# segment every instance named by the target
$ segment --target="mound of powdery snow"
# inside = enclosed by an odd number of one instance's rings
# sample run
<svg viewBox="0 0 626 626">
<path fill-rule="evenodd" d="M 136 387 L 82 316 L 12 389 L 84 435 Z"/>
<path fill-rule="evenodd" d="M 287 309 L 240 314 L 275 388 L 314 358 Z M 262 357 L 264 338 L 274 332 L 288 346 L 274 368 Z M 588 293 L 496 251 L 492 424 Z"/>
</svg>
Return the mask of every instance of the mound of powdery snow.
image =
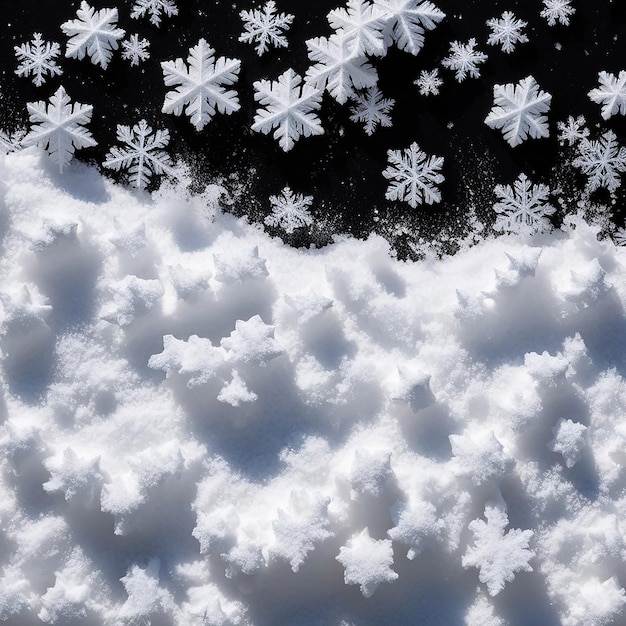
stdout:
<svg viewBox="0 0 626 626">
<path fill-rule="evenodd" d="M 564 230 L 522 241 L 507 236 L 484 242 L 451 258 L 413 263 L 393 260 L 383 239 L 341 239 L 321 250 L 295 250 L 217 209 L 219 188 L 191 198 L 173 187 L 152 196 L 123 189 L 77 163 L 61 178 L 37 150 L 27 150 L 0 160 L 0 618 L 11 624 L 326 626 L 410 625 L 497 626 L 595 626 L 626 623 L 626 544 L 626 251 L 598 238 L 598 229 L 573 218 Z"/>
</svg>

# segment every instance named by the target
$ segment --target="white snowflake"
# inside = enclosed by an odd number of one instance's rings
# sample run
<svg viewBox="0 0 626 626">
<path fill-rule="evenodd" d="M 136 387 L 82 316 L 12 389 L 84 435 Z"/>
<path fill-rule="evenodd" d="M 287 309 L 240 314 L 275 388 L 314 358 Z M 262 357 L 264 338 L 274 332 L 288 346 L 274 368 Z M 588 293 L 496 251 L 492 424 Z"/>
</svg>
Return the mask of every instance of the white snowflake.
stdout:
<svg viewBox="0 0 626 626">
<path fill-rule="evenodd" d="M 544 7 L 540 13 L 541 17 L 545 18 L 550 26 L 554 26 L 558 22 L 565 26 L 569 25 L 571 15 L 575 14 L 575 10 L 571 5 L 571 0 L 543 0 Z"/>
<path fill-rule="evenodd" d="M 399 49 L 404 50 L 414 55 L 418 55 L 424 44 L 424 34 L 426 30 L 432 30 L 444 19 L 445 14 L 430 1 L 414 0 L 375 0 L 375 5 L 382 9 L 386 20 L 385 37 L 385 43 L 387 47 L 396 42 Z"/>
<path fill-rule="evenodd" d="M 322 92 L 309 84 L 302 84 L 302 78 L 291 69 L 287 69 L 276 81 L 262 80 L 254 83 L 255 93 L 254 99 L 264 107 L 257 110 L 252 127 L 253 131 L 267 134 L 275 128 L 273 135 L 284 151 L 289 151 L 301 136 L 320 135 L 324 132 L 316 112 L 321 107 Z"/>
<path fill-rule="evenodd" d="M 501 18 L 492 18 L 486 22 L 489 27 L 492 31 L 487 41 L 488 45 L 501 45 L 502 51 L 508 54 L 512 52 L 515 48 L 517 43 L 526 43 L 529 41 L 527 36 L 521 32 L 527 26 L 527 22 L 517 18 L 511 11 L 503 11 Z"/>
<path fill-rule="evenodd" d="M 533 531 L 516 529 L 510 530 L 505 534 L 504 530 L 508 524 L 508 517 L 504 506 L 491 502 L 485 506 L 485 517 L 487 521 L 480 519 L 473 520 L 467 527 L 474 533 L 474 545 L 468 549 L 462 560 L 463 568 L 474 567 L 480 569 L 479 580 L 487 585 L 488 592 L 492 596 L 497 595 L 504 587 L 506 582 L 511 582 L 515 577 L 515 573 L 519 571 L 534 571 L 528 562 L 534 556 L 534 552 L 527 546 L 534 535 Z"/>
<path fill-rule="evenodd" d="M 354 43 L 356 54 L 364 54 L 376 56 L 384 56 L 386 52 L 383 30 L 385 26 L 384 12 L 366 0 L 348 0 L 346 8 L 338 8 L 330 12 L 327 16 L 330 26 L 343 38 L 349 43 Z"/>
<path fill-rule="evenodd" d="M 481 75 L 478 65 L 486 61 L 488 57 L 483 53 L 475 50 L 477 43 L 475 38 L 471 38 L 466 44 L 456 41 L 451 42 L 449 56 L 442 60 L 442 65 L 448 69 L 455 70 L 455 77 L 458 82 L 462 82 L 468 75 L 473 78 L 477 78 Z"/>
<path fill-rule="evenodd" d="M 358 53 L 354 43 L 350 42 L 339 35 L 335 34 L 329 38 L 321 37 L 311 39 L 306 41 L 309 57 L 315 64 L 309 68 L 306 74 L 306 81 L 321 90 L 326 89 L 340 104 L 344 104 L 354 93 L 354 89 L 361 89 L 374 86 L 378 79 L 376 71 L 363 55 Z"/>
<path fill-rule="evenodd" d="M 239 37 L 239 41 L 249 43 L 257 43 L 255 50 L 259 56 L 265 53 L 268 49 L 270 44 L 276 47 L 288 47 L 288 42 L 282 31 L 288 30 L 294 18 L 294 15 L 283 13 L 276 13 L 276 3 L 272 0 L 268 0 L 262 8 L 262 10 L 256 9 L 249 11 L 244 10 L 240 12 L 240 16 L 244 23 L 245 32 Z"/>
<path fill-rule="evenodd" d="M 77 19 L 68 21 L 62 24 L 61 28 L 65 35 L 69 37 L 65 57 L 81 59 L 88 55 L 92 63 L 99 65 L 105 70 L 114 52 L 118 47 L 118 41 L 124 37 L 126 31 L 116 27 L 119 11 L 115 8 L 106 8 L 96 11 L 84 0 L 77 12 Z"/>
<path fill-rule="evenodd" d="M 148 50 L 150 44 L 148 40 L 144 38 L 140 39 L 138 34 L 132 34 L 128 40 L 122 42 L 122 58 L 129 60 L 132 66 L 139 65 L 140 61 L 145 61 L 150 58 L 150 54 Z"/>
<path fill-rule="evenodd" d="M 296 229 L 311 225 L 313 221 L 309 208 L 313 201 L 313 197 L 300 194 L 294 194 L 290 188 L 286 186 L 279 196 L 270 196 L 270 202 L 272 206 L 272 213 L 265 218 L 264 223 L 270 226 L 280 226 L 289 234 L 293 233 Z"/>
<path fill-rule="evenodd" d="M 560 145 L 564 145 L 566 142 L 570 147 L 576 144 L 581 140 L 589 136 L 589 131 L 586 127 L 586 121 L 583 115 L 577 117 L 569 116 L 565 122 L 557 122 L 557 128 L 559 132 L 558 139 Z"/>
<path fill-rule="evenodd" d="M 578 145 L 578 156 L 572 161 L 573 165 L 581 170 L 588 177 L 586 189 L 589 193 L 601 188 L 606 188 L 613 193 L 620 185 L 620 173 L 626 171 L 626 148 L 619 146 L 616 139 L 616 135 L 611 131 L 607 131 L 597 140 L 582 139 Z"/>
<path fill-rule="evenodd" d="M 150 22 L 156 26 L 160 26 L 161 18 L 162 13 L 169 17 L 178 15 L 178 9 L 174 0 L 136 0 L 132 8 L 131 17 L 137 19 L 145 16 L 148 12 L 150 16 Z"/>
<path fill-rule="evenodd" d="M 533 185 L 524 173 L 519 175 L 512 187 L 508 185 L 496 185 L 494 190 L 499 199 L 493 206 L 494 211 L 498 214 L 494 226 L 495 231 L 523 234 L 527 235 L 550 230 L 551 226 L 548 218 L 555 212 L 555 208 L 548 203 L 550 191 L 546 185 L 541 184 Z"/>
<path fill-rule="evenodd" d="M 618 76 L 604 71 L 599 72 L 599 79 L 600 87 L 592 89 L 588 94 L 589 98 L 594 102 L 602 105 L 602 118 L 607 120 L 613 115 L 619 113 L 626 116 L 626 70 L 621 70 Z"/>
<path fill-rule="evenodd" d="M 121 125 L 117 125 L 117 140 L 126 144 L 123 148 L 115 146 L 107 153 L 103 166 L 115 170 L 128 169 L 131 176 L 130 180 L 132 185 L 140 189 L 148 185 L 152 176 L 172 172 L 171 168 L 172 162 L 168 154 L 163 150 L 169 144 L 169 132 L 165 130 L 157 130 L 152 135 L 152 129 L 143 118 L 133 127 Z"/>
<path fill-rule="evenodd" d="M 414 141 L 407 150 L 388 150 L 388 157 L 389 165 L 383 172 L 383 176 L 391 181 L 386 193 L 386 199 L 391 200 L 405 200 L 413 209 L 424 202 L 428 204 L 440 202 L 441 198 L 437 185 L 444 181 L 444 176 L 440 172 L 444 161 L 443 157 L 431 156 L 426 155 Z"/>
<path fill-rule="evenodd" d="M 161 63 L 165 85 L 169 87 L 178 85 L 175 89 L 168 92 L 165 97 L 162 112 L 181 116 L 183 110 L 198 131 L 202 130 L 217 111 L 227 114 L 231 114 L 240 108 L 237 93 L 233 90 L 225 90 L 224 85 L 231 85 L 237 80 L 240 64 L 240 60 L 221 57 L 215 58 L 213 49 L 202 37 L 197 45 L 190 48 L 188 58 L 189 68 L 181 58 Z"/>
<path fill-rule="evenodd" d="M 560 419 L 556 426 L 552 430 L 554 437 L 547 445 L 548 449 L 554 452 L 561 454 L 567 468 L 572 468 L 579 460 L 583 449 L 586 445 L 586 436 L 587 426 L 569 419 Z"/>
<path fill-rule="evenodd" d="M 60 45 L 55 42 L 45 42 L 42 38 L 41 33 L 34 33 L 32 41 L 13 47 L 19 64 L 15 72 L 19 77 L 27 77 L 31 75 L 33 83 L 37 86 L 41 86 L 46 80 L 46 75 L 54 76 L 62 74 L 62 69 L 56 64 L 56 58 L 60 53 Z"/>
<path fill-rule="evenodd" d="M 440 78 L 438 68 L 436 68 L 430 71 L 422 70 L 419 76 L 413 83 L 418 86 L 420 94 L 424 96 L 433 95 L 439 95 L 439 90 L 444 81 Z"/>
<path fill-rule="evenodd" d="M 494 105 L 484 122 L 491 128 L 501 129 L 505 140 L 513 147 L 517 146 L 529 137 L 536 138 L 549 136 L 548 120 L 545 114 L 550 110 L 551 96 L 548 92 L 541 91 L 533 76 L 528 76 L 516 84 L 494 85 Z"/>
<path fill-rule="evenodd" d="M 360 122 L 364 124 L 364 128 L 367 135 L 372 135 L 377 125 L 384 127 L 391 127 L 392 125 L 390 114 L 395 102 L 394 99 L 384 98 L 378 87 L 372 87 L 362 94 L 356 94 L 356 103 L 352 108 L 352 113 L 350 119 L 355 122 Z"/>
<path fill-rule="evenodd" d="M 76 149 L 95 146 L 96 142 L 89 131 L 83 126 L 91 120 L 93 109 L 92 105 L 85 105 L 78 103 L 73 104 L 62 86 L 50 98 L 48 106 L 44 101 L 27 103 L 27 109 L 29 113 L 31 123 L 35 124 L 23 140 L 22 144 L 26 147 L 36 145 L 47 149 L 54 161 L 59 164 L 60 173 L 71 160 Z"/>
<path fill-rule="evenodd" d="M 25 134 L 23 130 L 12 132 L 5 131 L 0 129 L 0 154 L 6 154 L 18 151 L 22 146 L 22 140 Z"/>
</svg>

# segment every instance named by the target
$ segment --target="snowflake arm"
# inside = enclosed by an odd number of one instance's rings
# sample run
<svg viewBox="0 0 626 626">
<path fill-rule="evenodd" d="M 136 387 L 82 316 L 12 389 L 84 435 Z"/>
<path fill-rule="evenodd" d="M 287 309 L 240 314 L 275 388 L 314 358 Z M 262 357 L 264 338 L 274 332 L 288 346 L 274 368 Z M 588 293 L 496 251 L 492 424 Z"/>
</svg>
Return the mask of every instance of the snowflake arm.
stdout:
<svg viewBox="0 0 626 626">
<path fill-rule="evenodd" d="M 8 154 L 20 150 L 22 146 L 22 142 L 25 132 L 21 130 L 11 133 L 0 129 L 0 154 Z"/>
<path fill-rule="evenodd" d="M 550 107 L 551 95 L 540 90 L 533 76 L 528 76 L 516 84 L 494 85 L 494 105 L 484 122 L 491 128 L 501 129 L 505 139 L 513 148 L 529 137 L 536 138 L 549 136 L 548 122 L 546 114 Z"/>
<path fill-rule="evenodd" d="M 132 34 L 128 40 L 122 42 L 122 58 L 130 61 L 131 66 L 139 65 L 140 61 L 145 61 L 150 58 L 150 54 L 148 50 L 150 44 L 149 41 L 143 38 L 139 39 L 139 34 Z"/>
<path fill-rule="evenodd" d="M 619 113 L 626 116 L 626 70 L 621 70 L 618 76 L 604 71 L 599 72 L 599 80 L 600 86 L 592 90 L 588 93 L 589 98 L 594 102 L 602 105 L 602 119 L 607 120 L 613 115 Z"/>
<path fill-rule="evenodd" d="M 488 45 L 501 45 L 502 51 L 508 54 L 513 52 L 517 43 L 526 43 L 529 41 L 527 36 L 521 30 L 527 26 L 527 22 L 517 18 L 511 11 L 504 11 L 500 19 L 496 18 L 491 19 L 486 22 L 489 27 L 492 31 L 487 41 Z"/>
<path fill-rule="evenodd" d="M 232 85 L 237 79 L 240 66 L 240 60 L 221 57 L 215 59 L 214 51 L 204 39 L 200 39 L 197 45 L 189 49 L 188 67 L 181 58 L 161 63 L 166 87 L 178 86 L 166 94 L 162 112 L 180 115 L 185 111 L 196 130 L 201 131 L 217 111 L 227 114 L 231 114 L 240 108 L 237 93 L 233 90 L 225 90 L 224 85 Z"/>
<path fill-rule="evenodd" d="M 494 226 L 495 231 L 508 232 L 514 232 L 525 235 L 550 230 L 551 226 L 548 218 L 555 212 L 556 208 L 547 203 L 550 191 L 546 185 L 539 184 L 534 186 L 524 173 L 516 179 L 512 187 L 508 185 L 496 185 L 495 192 L 499 199 L 493 206 L 494 211 L 498 214 Z"/>
<path fill-rule="evenodd" d="M 386 48 L 383 31 L 385 26 L 384 12 L 366 0 L 348 0 L 347 8 L 338 8 L 330 12 L 327 18 L 332 29 L 349 43 L 354 45 L 356 54 L 379 56 L 385 56 Z"/>
<path fill-rule="evenodd" d="M 585 117 L 581 115 L 576 118 L 569 116 L 566 122 L 557 122 L 557 128 L 559 132 L 558 139 L 560 145 L 563 145 L 567 142 L 570 147 L 576 144 L 581 140 L 587 138 L 589 135 L 589 130 L 585 127 L 586 122 Z"/>
<path fill-rule="evenodd" d="M 616 139 L 616 135 L 611 131 L 607 131 L 597 140 L 582 139 L 577 147 L 579 155 L 572 161 L 573 165 L 581 170 L 588 178 L 586 188 L 589 193 L 603 187 L 612 192 L 616 191 L 620 185 L 620 173 L 626 171 L 626 148 L 619 146 Z"/>
<path fill-rule="evenodd" d="M 147 12 L 150 16 L 150 22 L 159 28 L 161 20 L 161 13 L 170 17 L 178 15 L 178 9 L 174 0 L 136 0 L 132 8 L 131 17 L 135 19 L 143 18 Z"/>
<path fill-rule="evenodd" d="M 288 43 L 286 38 L 282 32 L 288 30 L 294 18 L 294 15 L 283 13 L 276 13 L 276 3 L 272 0 L 268 0 L 262 8 L 262 10 L 256 9 L 249 11 L 244 10 L 240 12 L 240 16 L 244 23 L 244 31 L 239 38 L 239 41 L 249 43 L 256 43 L 256 52 L 260 56 L 268 50 L 270 45 L 277 47 L 287 47 Z"/>
<path fill-rule="evenodd" d="M 442 65 L 448 69 L 455 70 L 455 77 L 458 82 L 462 82 L 468 75 L 473 78 L 477 78 L 481 75 L 478 65 L 486 61 L 488 57 L 484 53 L 474 50 L 477 44 L 475 39 L 471 38 L 465 45 L 458 41 L 453 41 L 450 45 L 450 55 L 442 60 Z"/>
<path fill-rule="evenodd" d="M 377 125 L 384 127 L 392 127 L 392 121 L 390 115 L 392 109 L 395 102 L 393 99 L 384 98 L 378 87 L 371 87 L 367 92 L 356 96 L 356 103 L 352 108 L 352 114 L 349 118 L 356 123 L 360 122 L 364 124 L 364 128 L 367 135 L 372 135 Z"/>
<path fill-rule="evenodd" d="M 575 13 L 575 9 L 571 5 L 571 0 L 543 0 L 544 7 L 539 15 L 546 19 L 549 26 L 553 26 L 558 22 L 563 25 L 567 26 L 570 22 L 570 17 Z"/>
<path fill-rule="evenodd" d="M 131 176 L 131 184 L 139 189 L 144 188 L 148 185 L 152 176 L 172 172 L 171 167 L 172 163 L 168 154 L 163 150 L 169 144 L 169 132 L 165 130 L 157 130 L 152 135 L 152 129 L 143 118 L 134 127 L 117 125 L 117 139 L 125 144 L 124 148 L 113 147 L 106 156 L 103 166 L 115 170 L 128 169 Z"/>
<path fill-rule="evenodd" d="M 83 59 L 87 54 L 93 63 L 106 69 L 111 58 L 114 50 L 118 48 L 118 41 L 125 36 L 125 30 L 115 27 L 118 19 L 118 12 L 116 8 L 111 9 L 107 8 L 96 11 L 84 0 L 77 12 L 77 19 L 68 21 L 61 25 L 62 31 L 69 37 L 65 57 Z"/>
<path fill-rule="evenodd" d="M 403 151 L 399 150 L 388 150 L 388 157 L 389 165 L 383 172 L 383 176 L 390 181 L 386 194 L 387 200 L 405 200 L 413 209 L 425 202 L 429 204 L 440 202 L 441 198 L 437 185 L 444 181 L 444 176 L 439 173 L 444 161 L 443 157 L 431 156 L 426 155 L 414 141 L 409 148 Z"/>
<path fill-rule="evenodd" d="M 306 84 L 301 85 L 302 78 L 291 69 L 287 69 L 276 81 L 261 80 L 254 83 L 255 93 L 254 99 L 264 107 L 257 110 L 252 127 L 253 131 L 267 134 L 274 129 L 274 138 L 278 140 L 281 147 L 285 152 L 291 150 L 297 140 L 302 136 L 320 135 L 324 132 L 319 119 L 315 111 L 321 107 L 322 92 L 310 85 Z"/>
<path fill-rule="evenodd" d="M 76 149 L 95 146 L 97 142 L 93 138 L 91 134 L 84 126 L 90 121 L 93 110 L 93 106 L 76 103 L 72 104 L 62 85 L 50 99 L 48 106 L 42 101 L 26 104 L 31 123 L 35 124 L 22 142 L 25 147 L 34 145 L 38 145 L 47 149 L 54 161 L 59 164 L 60 173 L 71 160 Z"/>
<path fill-rule="evenodd" d="M 32 80 L 35 86 L 41 86 L 46 80 L 46 75 L 54 76 L 62 74 L 62 69 L 56 64 L 56 58 L 60 53 L 60 45 L 55 42 L 45 42 L 40 33 L 34 33 L 32 40 L 19 46 L 15 46 L 14 49 L 19 64 L 15 72 L 19 77 L 27 77 L 32 75 Z"/>
<path fill-rule="evenodd" d="M 424 96 L 433 95 L 439 95 L 439 90 L 444 81 L 440 78 L 438 69 L 436 68 L 431 71 L 422 70 L 418 78 L 413 83 L 418 86 L 420 94 Z"/>
<path fill-rule="evenodd" d="M 292 233 L 298 228 L 312 225 L 313 219 L 309 211 L 309 208 L 313 200 L 312 196 L 305 196 L 301 194 L 294 194 L 291 189 L 287 186 L 282 191 L 280 196 L 270 196 L 270 202 L 272 206 L 272 213 L 265 218 L 264 223 L 270 226 L 281 226 L 288 234 Z"/>
</svg>

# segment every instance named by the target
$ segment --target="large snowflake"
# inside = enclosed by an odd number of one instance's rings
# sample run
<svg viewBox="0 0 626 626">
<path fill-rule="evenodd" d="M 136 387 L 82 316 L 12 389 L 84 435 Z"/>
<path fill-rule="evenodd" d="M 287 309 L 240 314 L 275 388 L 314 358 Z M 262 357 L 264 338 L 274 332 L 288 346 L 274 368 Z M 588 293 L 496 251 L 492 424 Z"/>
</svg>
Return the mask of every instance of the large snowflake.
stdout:
<svg viewBox="0 0 626 626">
<path fill-rule="evenodd" d="M 477 44 L 475 39 L 471 38 L 466 44 L 456 41 L 451 42 L 449 55 L 442 60 L 442 65 L 447 68 L 455 71 L 455 77 L 458 82 L 462 82 L 468 75 L 473 78 L 478 78 L 480 75 L 479 65 L 487 60 L 487 55 L 474 49 Z"/>
<path fill-rule="evenodd" d="M 383 172 L 383 176 L 390 181 L 385 197 L 390 200 L 405 200 L 413 209 L 425 202 L 429 204 L 440 202 L 441 198 L 437 185 L 444 181 L 444 177 L 440 172 L 444 161 L 443 157 L 426 155 L 419 147 L 415 141 L 407 150 L 388 150 L 388 157 L 389 165 Z"/>
<path fill-rule="evenodd" d="M 563 25 L 569 25 L 570 17 L 575 13 L 575 9 L 571 5 L 571 0 L 543 0 L 544 7 L 540 13 L 541 17 L 545 18 L 550 26 L 554 26 L 558 22 Z"/>
<path fill-rule="evenodd" d="M 149 183 L 152 176 L 170 172 L 172 163 L 170 157 L 164 150 L 169 142 L 169 132 L 165 130 L 157 130 L 152 135 L 152 129 L 143 118 L 133 127 L 121 125 L 117 125 L 117 139 L 126 145 L 122 148 L 115 146 L 109 151 L 103 164 L 106 167 L 119 171 L 127 168 L 131 176 L 131 184 L 138 188 L 145 188 Z"/>
<path fill-rule="evenodd" d="M 264 108 L 258 109 L 252 127 L 253 131 L 267 134 L 274 129 L 273 137 L 278 140 L 281 147 L 284 151 L 289 151 L 301 136 L 320 135 L 324 132 L 319 119 L 315 111 L 321 107 L 322 92 L 314 87 L 305 83 L 301 85 L 302 81 L 301 77 L 289 68 L 276 81 L 262 80 L 254 83 L 255 93 L 255 98 Z"/>
<path fill-rule="evenodd" d="M 594 102 L 602 105 L 602 115 L 603 119 L 607 120 L 613 115 L 619 113 L 626 116 L 626 70 L 621 70 L 618 76 L 604 71 L 599 72 L 599 80 L 600 86 L 591 90 L 588 94 L 589 98 Z"/>
<path fill-rule="evenodd" d="M 162 110 L 163 113 L 182 114 L 184 110 L 197 130 L 201 131 L 217 111 L 227 114 L 231 114 L 240 108 L 237 93 L 233 90 L 225 90 L 224 85 L 232 85 L 237 79 L 240 66 L 240 60 L 221 57 L 215 59 L 213 50 L 203 38 L 189 50 L 188 67 L 181 58 L 161 63 L 166 87 L 178 86 L 166 94 Z"/>
<path fill-rule="evenodd" d="M 45 42 L 42 38 L 41 33 L 34 33 L 32 41 L 13 47 L 19 64 L 15 72 L 19 76 L 26 77 L 32 75 L 32 81 L 37 86 L 41 86 L 46 80 L 47 75 L 53 76 L 62 74 L 62 69 L 56 64 L 56 58 L 60 52 L 60 45 L 55 42 Z"/>
<path fill-rule="evenodd" d="M 174 0 L 136 0 L 132 8 L 131 17 L 137 19 L 145 16 L 147 12 L 150 16 L 150 22 L 156 26 L 160 26 L 161 18 L 162 13 L 170 17 L 178 15 L 178 9 Z"/>
<path fill-rule="evenodd" d="M 573 165 L 581 170 L 588 178 L 586 187 L 588 192 L 592 192 L 600 188 L 605 188 L 612 192 L 620 186 L 620 173 L 626 171 L 626 148 L 619 146 L 615 133 L 607 131 L 597 140 L 582 139 L 578 145 L 578 155 L 573 161 Z"/>
<path fill-rule="evenodd" d="M 511 146 L 515 147 L 529 137 L 536 138 L 549 136 L 548 120 L 545 114 L 550 110 L 551 96 L 548 92 L 541 91 L 533 76 L 528 76 L 516 84 L 494 85 L 494 105 L 484 122 L 493 129 L 501 129 L 505 139 Z"/>
<path fill-rule="evenodd" d="M 259 57 L 268 50 L 270 45 L 277 47 L 287 47 L 288 43 L 283 31 L 288 30 L 293 20 L 294 16 L 290 14 L 276 12 L 276 3 L 272 0 L 268 0 L 261 10 L 255 9 L 248 11 L 243 9 L 239 14 L 244 23 L 244 31 L 239 38 L 239 41 L 257 44 L 255 49 Z"/>
<path fill-rule="evenodd" d="M 298 228 L 311 225 L 313 221 L 309 208 L 313 200 L 312 196 L 305 196 L 301 194 L 296 194 L 287 186 L 282 191 L 280 196 L 270 196 L 270 202 L 272 206 L 272 213 L 265 218 L 265 223 L 270 226 L 281 226 L 287 233 L 291 234 Z"/>
<path fill-rule="evenodd" d="M 492 31 L 487 41 L 488 45 L 500 45 L 504 53 L 510 53 L 514 50 L 517 43 L 525 43 L 529 41 L 527 36 L 522 32 L 523 28 L 527 26 L 527 22 L 517 18 L 511 11 L 504 11 L 500 19 L 494 18 L 487 21 L 487 24 Z"/>
<path fill-rule="evenodd" d="M 493 206 L 494 211 L 498 214 L 494 226 L 495 231 L 529 234 L 546 231 L 551 228 L 549 217 L 555 212 L 555 208 L 548 203 L 550 191 L 546 185 L 541 184 L 533 185 L 525 174 L 521 174 L 514 182 L 513 187 L 506 185 L 495 185 L 495 192 L 499 199 Z"/>
<path fill-rule="evenodd" d="M 84 0 L 77 12 L 77 19 L 67 21 L 61 25 L 62 31 L 69 37 L 65 57 L 81 59 L 88 55 L 92 63 L 99 65 L 105 70 L 108 65 L 114 50 L 118 48 L 118 41 L 124 37 L 126 31 L 116 27 L 118 16 L 117 8 L 106 8 L 96 11 Z"/>
<path fill-rule="evenodd" d="M 367 135 L 372 135 L 377 126 L 388 127 L 392 127 L 392 122 L 390 114 L 395 102 L 394 99 L 384 98 L 378 87 L 373 87 L 362 94 L 358 94 L 355 98 L 356 104 L 352 108 L 352 114 L 349 118 L 355 122 L 362 122 Z"/>
<path fill-rule="evenodd" d="M 327 17 L 330 25 L 338 34 L 348 42 L 354 44 L 356 53 L 378 56 L 383 56 L 386 52 L 384 37 L 385 18 L 382 10 L 366 0 L 348 0 L 346 8 L 338 8 L 330 12 Z"/>
<path fill-rule="evenodd" d="M 23 146 L 37 145 L 47 149 L 53 159 L 58 165 L 61 172 L 71 160 L 76 149 L 95 146 L 97 142 L 93 138 L 91 134 L 84 126 L 90 121 L 93 110 L 93 106 L 76 103 L 72 104 L 70 98 L 61 85 L 51 97 L 48 105 L 43 101 L 28 103 L 27 108 L 31 121 L 34 125 L 22 142 Z"/>
</svg>

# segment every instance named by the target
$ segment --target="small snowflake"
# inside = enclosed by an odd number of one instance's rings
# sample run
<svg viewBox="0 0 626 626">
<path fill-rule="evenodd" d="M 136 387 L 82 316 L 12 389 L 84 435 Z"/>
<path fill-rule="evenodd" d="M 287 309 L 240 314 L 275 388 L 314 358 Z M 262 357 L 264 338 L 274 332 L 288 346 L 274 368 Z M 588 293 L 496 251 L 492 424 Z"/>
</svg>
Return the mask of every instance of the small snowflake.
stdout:
<svg viewBox="0 0 626 626">
<path fill-rule="evenodd" d="M 619 246 L 626 246 L 626 228 L 622 227 L 618 227 L 612 236 L 614 243 Z"/>
<path fill-rule="evenodd" d="M 492 31 L 487 41 L 488 45 L 501 45 L 502 51 L 508 54 L 514 50 L 517 43 L 524 43 L 528 42 L 528 37 L 521 30 L 527 26 L 527 22 L 517 18 L 511 11 L 505 11 L 500 19 L 495 18 L 491 19 L 486 22 Z"/>
<path fill-rule="evenodd" d="M 586 119 L 581 115 L 576 118 L 570 115 L 565 122 L 557 122 L 557 128 L 559 132 L 557 137 L 560 145 L 564 145 L 566 142 L 570 147 L 589 136 L 589 131 L 586 127 Z"/>
<path fill-rule="evenodd" d="M 552 430 L 554 435 L 554 439 L 548 443 L 547 447 L 552 451 L 561 454 L 567 468 L 572 468 L 580 458 L 582 451 L 586 444 L 586 435 L 587 427 L 579 422 L 575 422 L 570 419 L 560 419 L 558 423 Z"/>
<path fill-rule="evenodd" d="M 312 196 L 305 196 L 301 194 L 294 194 L 291 189 L 287 186 L 282 191 L 280 196 L 270 196 L 270 202 L 272 206 L 272 213 L 265 218 L 264 223 L 274 227 L 281 226 L 289 235 L 299 228 L 312 225 L 313 219 L 308 210 L 313 200 Z"/>
<path fill-rule="evenodd" d="M 455 77 L 458 82 L 462 82 L 468 75 L 473 78 L 478 78 L 480 75 L 479 65 L 487 60 L 487 55 L 475 50 L 477 43 L 475 38 L 471 38 L 465 45 L 458 41 L 453 41 L 450 45 L 450 54 L 442 60 L 442 65 L 448 69 L 455 70 Z"/>
<path fill-rule="evenodd" d="M 19 64 L 15 72 L 18 76 L 25 77 L 32 75 L 32 81 L 36 86 L 40 86 L 45 83 L 47 73 L 51 76 L 62 74 L 62 69 L 56 64 L 56 58 L 60 53 L 60 45 L 55 42 L 44 42 L 40 33 L 34 33 L 33 38 L 30 42 L 13 47 Z"/>
<path fill-rule="evenodd" d="M 571 15 L 575 14 L 575 10 L 571 5 L 571 0 L 543 0 L 544 8 L 539 15 L 547 20 L 549 26 L 553 26 L 558 22 L 565 26 L 569 25 Z"/>
<path fill-rule="evenodd" d="M 245 32 L 239 37 L 239 41 L 249 43 L 256 43 L 256 52 L 260 56 L 268 50 L 269 44 L 278 47 L 288 47 L 288 42 L 282 31 L 288 30 L 294 18 L 294 15 L 283 13 L 276 13 L 276 3 L 272 0 L 268 0 L 262 8 L 262 10 L 256 9 L 249 11 L 244 10 L 240 12 L 240 16 L 244 23 Z"/>
<path fill-rule="evenodd" d="M 439 89 L 444 81 L 440 78 L 438 69 L 436 68 L 431 71 L 422 70 L 418 78 L 413 83 L 419 87 L 419 93 L 424 96 L 433 95 L 439 95 Z"/>
<path fill-rule="evenodd" d="M 156 26 L 160 26 L 161 18 L 162 13 L 170 17 L 178 15 L 178 9 L 174 0 L 136 0 L 132 8 L 131 17 L 137 19 L 146 15 L 146 13 L 150 13 L 150 22 Z"/>
<path fill-rule="evenodd" d="M 594 102 L 602 105 L 602 117 L 605 121 L 618 112 L 623 115 L 626 115 L 626 70 L 621 70 L 618 76 L 604 71 L 599 72 L 599 79 L 600 87 L 591 90 L 588 94 L 589 98 Z"/>
<path fill-rule="evenodd" d="M 390 115 L 392 109 L 395 102 L 393 99 L 384 98 L 378 87 L 372 87 L 363 94 L 356 95 L 356 104 L 352 108 L 352 114 L 350 119 L 355 122 L 359 122 L 363 123 L 366 134 L 371 136 L 378 124 L 384 127 L 391 127 L 392 123 Z"/>
<path fill-rule="evenodd" d="M 626 170 L 626 148 L 619 146 L 615 133 L 607 131 L 597 140 L 582 139 L 578 145 L 578 155 L 571 163 L 588 177 L 586 189 L 589 193 L 601 188 L 605 188 L 612 192 L 616 191 L 621 184 L 619 175 Z"/>
<path fill-rule="evenodd" d="M 129 40 L 122 42 L 122 58 L 129 60 L 132 66 L 139 65 L 140 61 L 145 61 L 150 58 L 150 54 L 148 50 L 150 44 L 148 40 L 144 38 L 140 39 L 138 34 L 134 34 L 129 37 Z"/>
</svg>

